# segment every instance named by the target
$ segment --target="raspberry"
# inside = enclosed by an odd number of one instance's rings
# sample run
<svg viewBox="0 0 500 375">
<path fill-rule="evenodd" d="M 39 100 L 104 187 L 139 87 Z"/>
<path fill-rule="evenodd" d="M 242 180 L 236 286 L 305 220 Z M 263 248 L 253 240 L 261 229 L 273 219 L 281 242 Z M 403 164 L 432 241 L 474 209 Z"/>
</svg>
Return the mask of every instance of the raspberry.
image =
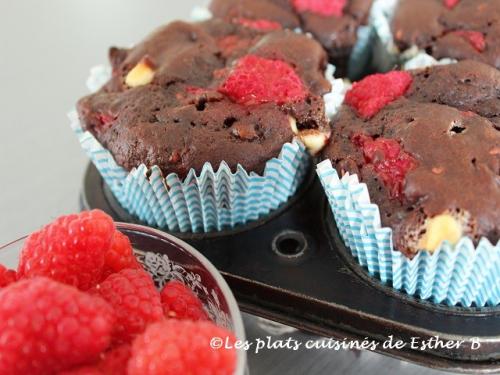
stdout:
<svg viewBox="0 0 500 375">
<path fill-rule="evenodd" d="M 86 294 L 73 287 L 59 283 L 44 277 L 37 277 L 20 281 L 0 290 L 0 374 L 20 375 L 31 374 L 50 374 L 93 361 L 109 346 L 114 322 L 114 315 L 110 306 L 100 298 Z"/>
<path fill-rule="evenodd" d="M 168 318 L 183 319 L 187 319 L 195 321 L 202 320 L 208 320 L 208 316 L 203 307 L 202 303 L 191 289 L 190 289 L 181 282 L 174 280 L 168 283 L 163 289 L 161 293 L 161 300 L 164 313 Z"/>
<path fill-rule="evenodd" d="M 109 250 L 105 254 L 105 263 L 103 273 L 101 280 L 103 280 L 110 275 L 118 272 L 124 269 L 142 269 L 142 267 L 135 257 L 131 243 L 127 236 L 118 231 L 115 231 Z"/>
<path fill-rule="evenodd" d="M 131 355 L 131 348 L 130 344 L 124 344 L 109 351 L 101 355 L 102 358 L 96 364 L 79 367 L 59 373 L 58 375 L 127 375 L 127 365 Z"/>
<path fill-rule="evenodd" d="M 365 118 L 370 118 L 377 114 L 383 107 L 405 94 L 413 80 L 411 74 L 407 72 L 395 71 L 383 74 L 374 74 L 354 83 L 352 87 L 347 93 L 345 98 L 345 102 L 357 110 L 358 114 Z"/>
<path fill-rule="evenodd" d="M 248 49 L 252 43 L 252 40 L 247 38 L 241 38 L 235 35 L 230 35 L 217 39 L 217 46 L 222 52 L 223 56 L 229 56 L 233 53 L 237 52 L 244 49 Z"/>
<path fill-rule="evenodd" d="M 104 354 L 104 357 L 98 366 L 105 375 L 111 374 L 114 375 L 127 375 L 127 365 L 129 360 L 131 356 L 131 344 L 123 344 L 123 345 L 116 347 Z"/>
<path fill-rule="evenodd" d="M 204 374 L 233 375 L 236 365 L 236 352 L 234 348 L 235 339 L 232 333 L 209 322 L 205 321 L 194 322 L 187 320 L 182 321 L 176 320 L 169 320 L 149 326 L 142 336 L 137 337 L 132 346 L 132 356 L 128 365 L 128 375 L 159 375 L 182 374 L 200 375 Z M 228 345 L 219 349 L 211 348 L 210 343 L 213 338 L 221 338 L 221 342 Z"/>
<path fill-rule="evenodd" d="M 106 300 L 114 309 L 117 320 L 113 334 L 114 341 L 119 342 L 125 342 L 129 341 L 137 335 L 143 332 L 146 327 L 149 323 L 157 321 L 163 318 L 160 295 L 154 284 L 150 275 L 142 269 L 127 269 L 111 275 L 95 288 L 94 292 L 98 294 Z"/>
<path fill-rule="evenodd" d="M 209 90 L 205 88 L 194 86 L 186 86 L 186 88 L 185 89 L 188 94 L 197 95 L 201 95 L 205 94 L 209 92 Z"/>
<path fill-rule="evenodd" d="M 102 372 L 97 366 L 93 365 L 89 366 L 79 367 L 75 369 L 70 370 L 57 373 L 59 374 L 57 375 L 109 375 L 107 374 Z"/>
<path fill-rule="evenodd" d="M 364 156 L 365 162 L 372 165 L 375 172 L 379 175 L 383 182 L 389 189 L 390 195 L 394 198 L 401 198 L 402 194 L 405 177 L 408 172 L 416 167 L 417 163 L 415 159 L 409 154 L 404 151 L 396 140 L 380 138 L 375 139 L 363 134 L 357 134 L 352 137 L 353 143 L 362 150 Z"/>
<path fill-rule="evenodd" d="M 485 38 L 483 34 L 481 32 L 473 31 L 461 30 L 457 30 L 459 31 L 452 31 L 451 33 L 460 37 L 466 40 L 475 50 L 479 52 L 483 52 L 485 50 L 486 46 Z"/>
<path fill-rule="evenodd" d="M 87 290 L 97 284 L 101 277 L 105 260 L 105 253 L 110 247 L 115 229 L 113 221 L 107 214 L 98 210 L 94 210 L 75 215 L 63 216 L 28 237 L 22 250 L 18 270 L 18 277 L 23 278 L 37 276 L 45 276 L 57 281 L 75 286 L 82 290 Z"/>
<path fill-rule="evenodd" d="M 343 16 L 343 11 L 346 5 L 347 0 L 293 0 L 293 4 L 295 8 L 298 12 L 309 12 L 328 17 L 329 16 L 334 16 L 339 17 Z"/>
<path fill-rule="evenodd" d="M 451 9 L 455 7 L 459 2 L 461 0 L 443 0 L 444 5 L 449 9 Z"/>
<path fill-rule="evenodd" d="M 97 115 L 97 118 L 101 127 L 107 127 L 111 125 L 116 119 L 115 117 L 109 114 L 103 113 L 101 113 Z"/>
<path fill-rule="evenodd" d="M 226 95 L 232 100 L 240 104 L 256 104 L 270 102 L 274 102 L 280 105 L 286 103 L 300 101 L 306 97 L 306 92 L 301 80 L 292 67 L 283 61 L 267 59 L 253 55 L 248 55 L 239 60 L 235 68 L 219 89 L 220 92 Z"/>
<path fill-rule="evenodd" d="M 477 114 L 471 111 L 460 111 L 461 115 L 465 117 L 471 117 L 476 115 Z"/>
<path fill-rule="evenodd" d="M 281 24 L 277 22 L 264 19 L 259 19 L 255 20 L 246 18 L 238 18 L 234 21 L 246 27 L 261 31 L 269 31 L 278 30 L 282 28 Z"/>
<path fill-rule="evenodd" d="M 16 271 L 7 269 L 7 268 L 0 264 L 0 288 L 4 287 L 16 281 L 17 277 Z"/>
</svg>

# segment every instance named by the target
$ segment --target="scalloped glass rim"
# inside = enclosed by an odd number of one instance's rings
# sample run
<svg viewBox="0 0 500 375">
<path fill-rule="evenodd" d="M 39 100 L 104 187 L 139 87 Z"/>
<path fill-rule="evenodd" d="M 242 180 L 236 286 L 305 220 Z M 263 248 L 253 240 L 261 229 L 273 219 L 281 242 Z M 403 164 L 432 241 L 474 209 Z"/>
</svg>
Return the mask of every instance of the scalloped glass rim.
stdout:
<svg viewBox="0 0 500 375">
<path fill-rule="evenodd" d="M 228 285 L 220 273 L 210 261 L 197 250 L 185 242 L 167 233 L 154 229 L 135 224 L 123 223 L 116 223 L 116 229 L 132 231 L 151 237 L 173 243 L 185 250 L 191 255 L 206 269 L 216 282 L 226 300 L 230 314 L 230 318 L 237 340 L 243 341 L 246 339 L 243 321 L 238 305 L 234 296 Z M 13 268 L 17 266 L 18 257 L 23 243 L 27 235 L 7 244 L 0 246 L 0 263 L 8 267 Z M 243 350 L 237 350 L 238 362 L 235 375 L 241 375 L 245 374 L 246 368 L 246 352 Z"/>
</svg>

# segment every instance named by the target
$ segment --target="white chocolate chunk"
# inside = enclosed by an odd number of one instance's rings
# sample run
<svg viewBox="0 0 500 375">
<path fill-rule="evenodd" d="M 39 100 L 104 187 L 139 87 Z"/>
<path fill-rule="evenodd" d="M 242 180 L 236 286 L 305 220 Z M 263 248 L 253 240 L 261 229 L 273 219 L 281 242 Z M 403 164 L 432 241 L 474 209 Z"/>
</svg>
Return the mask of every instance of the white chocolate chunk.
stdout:
<svg viewBox="0 0 500 375">
<path fill-rule="evenodd" d="M 419 242 L 419 249 L 423 249 L 432 253 L 440 246 L 442 242 L 446 240 L 453 245 L 457 243 L 462 236 L 462 226 L 459 221 L 449 214 L 441 214 L 427 220 L 425 226 L 426 232 Z"/>
<path fill-rule="evenodd" d="M 296 119 L 294 118 L 295 117 L 289 116 L 289 121 L 292 132 L 296 135 L 299 133 L 296 122 Z"/>
<path fill-rule="evenodd" d="M 316 130 L 311 129 L 302 131 L 298 134 L 299 139 L 302 141 L 307 148 L 310 154 L 314 156 L 318 153 L 324 148 L 328 141 L 330 135 Z"/>
<path fill-rule="evenodd" d="M 149 63 L 143 59 L 136 66 L 130 70 L 125 79 L 126 85 L 133 88 L 151 83 L 153 79 L 155 73 L 153 69 Z"/>
</svg>

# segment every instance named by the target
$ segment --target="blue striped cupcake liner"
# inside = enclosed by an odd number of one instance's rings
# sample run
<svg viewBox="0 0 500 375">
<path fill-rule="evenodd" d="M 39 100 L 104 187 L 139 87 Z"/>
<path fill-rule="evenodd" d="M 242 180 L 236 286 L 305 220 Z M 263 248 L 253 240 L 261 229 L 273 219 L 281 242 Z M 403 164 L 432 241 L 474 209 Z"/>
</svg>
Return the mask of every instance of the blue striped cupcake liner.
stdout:
<svg viewBox="0 0 500 375">
<path fill-rule="evenodd" d="M 366 184 L 359 182 L 357 175 L 346 174 L 341 179 L 330 161 L 326 160 L 317 165 L 317 173 L 326 194 L 340 234 L 346 246 L 357 261 L 372 276 L 400 291 L 422 299 L 451 306 L 479 307 L 500 305 L 500 241 L 494 246 L 486 238 L 482 238 L 476 248 L 470 238 L 464 237 L 454 246 L 445 241 L 433 254 L 421 250 L 412 260 L 393 248 L 392 229 L 381 226 L 380 212 L 377 205 L 371 203 Z"/>
<path fill-rule="evenodd" d="M 392 69 L 396 66 L 403 66 L 404 70 L 421 68 L 434 65 L 443 64 L 448 64 L 456 61 L 456 60 L 445 58 L 438 60 L 416 46 L 413 46 L 405 51 L 400 51 L 394 41 L 391 29 L 391 23 L 399 0 L 375 0 L 373 4 L 369 19 L 369 23 L 373 30 L 373 65 L 379 71 L 387 71 Z"/>
<path fill-rule="evenodd" d="M 310 164 L 310 155 L 300 142 L 286 143 L 283 147 L 279 156 L 267 161 L 263 175 L 249 173 L 239 164 L 234 174 L 224 161 L 216 170 L 210 163 L 206 162 L 198 176 L 192 168 L 183 180 L 175 172 L 164 177 L 158 166 L 148 168 L 143 164 L 129 172 L 116 163 L 111 153 L 101 145 L 91 133 L 82 129 L 76 110 L 69 113 L 71 125 L 81 145 L 122 207 L 143 222 L 149 225 L 175 232 L 203 232 L 218 231 L 259 219 L 276 209 L 293 195 L 304 178 Z"/>
</svg>

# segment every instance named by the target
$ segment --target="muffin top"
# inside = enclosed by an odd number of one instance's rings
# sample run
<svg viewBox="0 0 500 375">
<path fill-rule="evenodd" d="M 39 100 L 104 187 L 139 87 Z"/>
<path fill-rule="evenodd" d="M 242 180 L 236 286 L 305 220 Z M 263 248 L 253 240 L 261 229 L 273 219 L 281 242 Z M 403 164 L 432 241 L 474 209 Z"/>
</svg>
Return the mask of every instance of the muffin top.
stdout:
<svg viewBox="0 0 500 375">
<path fill-rule="evenodd" d="M 400 0 L 395 13 L 392 24 L 392 30 L 396 44 L 402 51 L 415 45 L 436 58 L 453 58 L 458 60 L 471 59 L 486 63 L 500 69 L 500 1 L 496 0 Z"/>
<path fill-rule="evenodd" d="M 356 43 L 358 26 L 366 23 L 371 5 L 373 0 L 227 0 L 212 0 L 210 8 L 214 16 L 223 18 L 229 21 L 263 29 L 268 29 L 288 28 L 292 29 L 299 28 L 314 35 L 327 51 L 333 64 L 342 69 L 346 64 L 352 48 Z"/>
<path fill-rule="evenodd" d="M 455 243 L 463 234 L 471 237 L 476 243 L 483 236 L 496 243 L 500 238 L 500 72 L 485 64 L 467 60 L 454 64 L 411 71 L 372 75 L 355 84 L 346 96 L 345 103 L 334 120 L 331 143 L 324 149 L 323 156 L 330 159 L 339 173 L 356 173 L 367 184 L 371 199 L 380 209 L 382 225 L 393 228 L 395 248 L 409 256 L 421 249 L 434 251 L 443 238 Z"/>
<path fill-rule="evenodd" d="M 164 174 L 177 173 L 182 179 L 192 167 L 199 173 L 206 161 L 216 168 L 224 160 L 233 171 L 239 163 L 248 171 L 262 173 L 268 160 L 278 156 L 284 143 L 292 141 L 296 133 L 314 139 L 317 152 L 328 138 L 330 129 L 325 114 L 323 96 L 331 87 L 324 74 L 327 62 L 326 54 L 319 43 L 306 36 L 283 30 L 266 33 L 240 25 L 217 20 L 200 23 L 174 22 L 159 29 L 131 49 L 111 48 L 109 54 L 113 76 L 99 91 L 80 100 L 77 107 L 83 128 L 91 132 L 103 146 L 111 152 L 118 164 L 128 170 L 143 164 L 149 167 L 158 166 Z"/>
</svg>

